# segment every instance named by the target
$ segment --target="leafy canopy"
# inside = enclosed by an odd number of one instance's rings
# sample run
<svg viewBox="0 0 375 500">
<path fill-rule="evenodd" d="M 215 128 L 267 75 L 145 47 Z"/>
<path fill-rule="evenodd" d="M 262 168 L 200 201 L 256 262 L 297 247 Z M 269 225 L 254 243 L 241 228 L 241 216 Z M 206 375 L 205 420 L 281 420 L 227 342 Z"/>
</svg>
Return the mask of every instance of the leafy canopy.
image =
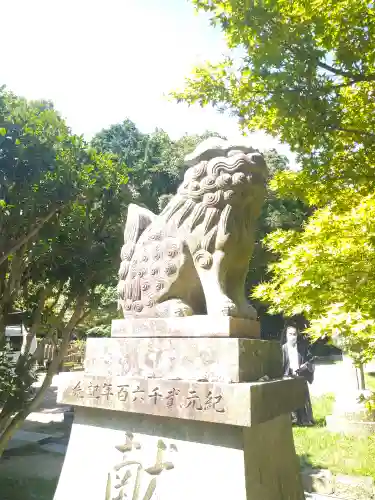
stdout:
<svg viewBox="0 0 375 500">
<path fill-rule="evenodd" d="M 35 236 L 43 225 L 61 209 L 79 196 L 83 198 L 85 194 L 85 188 L 96 181 L 91 177 L 92 166 L 81 138 L 70 134 L 69 129 L 49 102 L 29 102 L 0 88 L 0 264 Z"/>
<path fill-rule="evenodd" d="M 273 280 L 258 285 L 254 293 L 255 297 L 269 302 L 271 312 L 282 312 L 291 316 L 303 313 L 310 319 L 311 325 L 309 331 L 313 338 L 319 338 L 323 332 L 338 342 L 343 349 L 350 353 L 357 362 L 367 362 L 375 356 L 375 197 L 373 193 L 362 200 L 358 205 L 344 213 L 337 213 L 329 207 L 319 210 L 312 216 L 302 232 L 288 231 L 276 231 L 265 238 L 268 249 L 280 255 L 280 259 L 270 265 Z"/>
<path fill-rule="evenodd" d="M 193 76 L 187 80 L 185 89 L 173 94 L 178 100 L 205 105 L 210 103 L 218 107 L 228 109 L 236 115 L 245 130 L 262 129 L 288 143 L 298 153 L 303 169 L 299 175 L 286 175 L 287 181 L 283 183 L 284 191 L 297 193 L 315 205 L 323 205 L 337 195 L 338 190 L 344 190 L 345 195 L 355 192 L 367 194 L 374 188 L 375 144 L 374 140 L 375 110 L 374 90 L 375 72 L 375 13 L 372 3 L 364 0 L 314 0 L 310 1 L 268 0 L 257 1 L 247 0 L 192 0 L 196 7 L 210 12 L 213 23 L 223 28 L 229 47 L 234 48 L 233 55 L 216 64 L 207 64 L 194 70 Z M 308 182 L 310 190 L 302 189 Z"/>
<path fill-rule="evenodd" d="M 359 363 L 374 354 L 374 334 L 373 239 L 375 227 L 373 220 L 375 177 L 374 93 L 375 89 L 375 13 L 373 4 L 364 0 L 313 0 L 309 2 L 282 0 L 192 0 L 196 7 L 210 13 L 213 24 L 221 26 L 233 55 L 216 64 L 207 64 L 196 69 L 183 90 L 173 94 L 178 100 L 190 103 L 210 104 L 235 114 L 244 130 L 262 129 L 288 143 L 298 155 L 302 170 L 296 172 L 284 171 L 274 177 L 270 186 L 279 196 L 302 200 L 309 205 L 314 213 L 301 231 L 277 230 L 266 237 L 267 249 L 280 257 L 270 267 L 271 281 L 259 285 L 254 294 L 256 298 L 267 301 L 273 312 L 283 312 L 288 315 L 303 313 L 311 322 L 310 332 L 315 337 L 326 333 L 335 339 L 339 335 L 341 344 Z"/>
<path fill-rule="evenodd" d="M 121 240 L 121 225 L 129 198 L 124 189 L 127 178 L 126 167 L 106 153 L 100 153 L 86 144 L 81 137 L 73 135 L 49 102 L 29 102 L 0 88 L 0 323 L 3 328 L 5 314 L 11 310 L 16 300 L 26 303 L 33 294 L 56 285 L 56 289 L 69 280 L 70 297 L 72 305 L 77 297 L 99 284 L 107 282 L 110 275 L 113 282 L 116 274 L 112 270 Z"/>
<path fill-rule="evenodd" d="M 123 221 L 130 198 L 125 186 L 127 179 L 127 168 L 113 156 L 90 147 L 79 137 L 72 135 L 64 122 L 48 103 L 32 103 L 3 92 L 0 96 L 1 119 L 0 142 L 0 368 L 2 382 L 0 386 L 0 456 L 11 436 L 19 427 L 28 414 L 42 402 L 44 393 L 65 354 L 73 329 L 94 310 L 103 306 L 103 289 L 116 283 L 117 263 L 123 235 Z M 6 314 L 16 305 L 28 313 L 30 331 L 25 348 L 15 363 L 9 360 L 4 335 Z M 40 388 L 34 394 L 29 390 L 34 378 L 33 366 L 38 358 L 38 350 L 31 355 L 28 351 L 32 335 L 44 334 L 60 339 L 58 354 L 52 361 Z"/>
</svg>

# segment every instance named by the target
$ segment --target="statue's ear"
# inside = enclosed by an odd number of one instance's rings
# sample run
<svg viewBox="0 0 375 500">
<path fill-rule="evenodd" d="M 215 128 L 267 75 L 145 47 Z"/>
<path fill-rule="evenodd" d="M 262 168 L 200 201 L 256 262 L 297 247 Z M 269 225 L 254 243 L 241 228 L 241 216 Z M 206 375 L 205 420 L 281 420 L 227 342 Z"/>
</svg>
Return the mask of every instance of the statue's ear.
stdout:
<svg viewBox="0 0 375 500">
<path fill-rule="evenodd" d="M 129 242 L 136 243 L 140 236 L 143 232 L 151 223 L 155 219 L 156 215 L 152 212 L 146 208 L 139 206 L 135 204 L 130 204 L 128 207 L 128 212 L 124 232 L 124 242 L 127 243 Z"/>
</svg>

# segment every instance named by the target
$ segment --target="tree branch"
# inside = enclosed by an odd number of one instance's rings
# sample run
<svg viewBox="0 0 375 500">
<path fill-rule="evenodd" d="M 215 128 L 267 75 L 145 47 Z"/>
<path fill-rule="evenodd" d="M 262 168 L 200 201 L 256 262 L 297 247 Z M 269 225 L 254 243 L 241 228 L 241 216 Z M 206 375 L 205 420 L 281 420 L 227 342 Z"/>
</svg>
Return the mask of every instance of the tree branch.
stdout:
<svg viewBox="0 0 375 500">
<path fill-rule="evenodd" d="M 6 261 L 8 257 L 19 249 L 35 236 L 36 236 L 43 226 L 46 223 L 56 214 L 61 207 L 56 207 L 52 210 L 36 224 L 33 227 L 28 233 L 12 243 L 10 247 L 2 252 L 0 258 L 0 265 L 5 261 Z"/>
<path fill-rule="evenodd" d="M 58 368 L 65 354 L 69 344 L 71 332 L 79 321 L 82 315 L 86 298 L 86 294 L 77 299 L 76 308 L 62 332 L 62 342 L 57 356 L 53 359 L 51 364 L 47 371 L 46 375 L 41 386 L 32 400 L 28 402 L 22 410 L 21 410 L 8 422 L 6 427 L 0 436 L 0 458 L 14 432 L 19 428 L 30 413 L 42 403 L 46 391 L 50 385 L 54 375 L 58 372 Z"/>
<path fill-rule="evenodd" d="M 65 283 L 66 282 L 62 282 L 62 283 L 57 290 L 55 298 L 52 304 L 49 306 L 47 307 L 51 310 L 53 310 L 56 305 L 57 304 L 60 297 L 62 293 Z"/>
<path fill-rule="evenodd" d="M 340 76 L 351 79 L 353 81 L 349 83 L 351 84 L 363 81 L 375 81 L 375 74 L 371 74 L 367 75 L 358 73 L 359 74 L 357 74 L 350 72 L 344 71 L 329 65 L 323 62 L 320 62 L 316 65 L 338 76 Z M 346 85 L 348 84 L 343 84 Z"/>
<path fill-rule="evenodd" d="M 370 137 L 375 137 L 375 133 L 353 128 L 348 128 L 331 126 L 330 129 L 340 131 L 345 133 L 356 134 L 362 135 Z"/>
</svg>

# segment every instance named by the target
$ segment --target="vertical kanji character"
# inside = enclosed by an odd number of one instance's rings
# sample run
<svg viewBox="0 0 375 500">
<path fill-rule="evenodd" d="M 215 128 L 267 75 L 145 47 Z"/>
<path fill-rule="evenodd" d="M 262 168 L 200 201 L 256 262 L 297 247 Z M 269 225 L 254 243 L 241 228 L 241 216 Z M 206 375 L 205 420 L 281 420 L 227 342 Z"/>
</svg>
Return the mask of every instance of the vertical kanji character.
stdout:
<svg viewBox="0 0 375 500">
<path fill-rule="evenodd" d="M 81 385 L 81 381 L 79 381 L 72 389 L 72 395 L 75 397 L 82 398 L 84 397 L 84 393 L 83 389 Z"/>
</svg>

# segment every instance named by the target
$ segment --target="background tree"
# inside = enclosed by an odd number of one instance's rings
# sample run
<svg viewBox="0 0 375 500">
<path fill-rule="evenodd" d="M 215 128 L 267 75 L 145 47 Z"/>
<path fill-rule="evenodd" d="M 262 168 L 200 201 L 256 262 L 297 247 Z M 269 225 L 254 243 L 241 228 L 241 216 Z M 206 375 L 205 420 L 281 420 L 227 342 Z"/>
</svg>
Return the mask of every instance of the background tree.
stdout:
<svg viewBox="0 0 375 500">
<path fill-rule="evenodd" d="M 357 189 L 366 192 L 374 187 L 374 109 L 375 53 L 374 46 L 375 23 L 372 4 L 362 0 L 354 3 L 349 0 L 314 0 L 307 3 L 301 0 L 291 3 L 287 0 L 268 0 L 251 4 L 245 0 L 192 0 L 197 7 L 210 12 L 212 22 L 222 27 L 234 55 L 215 65 L 209 63 L 195 69 L 193 77 L 187 80 L 185 90 L 174 94 L 177 99 L 204 105 L 210 103 L 218 107 L 230 109 L 237 117 L 245 130 L 262 129 L 288 143 L 298 153 L 303 169 L 290 188 L 303 187 L 307 181 L 310 189 L 302 194 L 313 203 L 323 205 L 338 195 L 337 191 L 355 184 Z"/>
<path fill-rule="evenodd" d="M 192 0 L 196 6 L 211 13 L 212 21 L 223 29 L 230 47 L 235 49 L 232 56 L 215 65 L 209 63 L 196 69 L 183 91 L 173 94 L 179 100 L 209 104 L 232 110 L 245 130 L 262 129 L 288 143 L 298 155 L 302 170 L 295 172 L 282 172 L 270 183 L 279 196 L 299 199 L 316 211 L 302 232 L 276 232 L 267 237 L 268 248 L 280 255 L 280 262 L 270 267 L 273 277 L 270 285 L 260 286 L 255 297 L 270 301 L 274 310 L 288 313 L 303 312 L 311 321 L 313 334 L 340 334 L 343 344 L 353 355 L 361 349 L 371 355 L 373 334 L 370 323 L 375 315 L 369 304 L 373 303 L 371 274 L 361 255 L 371 262 L 372 240 L 359 238 L 358 242 L 365 245 L 365 250 L 347 235 L 359 234 L 359 228 L 353 220 L 354 216 L 360 218 L 369 235 L 373 233 L 372 222 L 365 217 L 366 208 L 371 213 L 374 184 L 375 149 L 374 142 L 375 23 L 372 4 L 362 0 L 354 3 L 346 0 L 304 2 L 300 0 L 291 3 L 286 0 L 269 0 L 251 4 L 244 0 Z M 331 227 L 336 227 L 336 237 L 332 238 Z"/>
<path fill-rule="evenodd" d="M 270 281 L 260 284 L 255 290 L 255 297 L 271 304 L 271 312 L 283 312 L 288 315 L 304 314 L 310 321 L 309 333 L 315 341 L 325 333 L 342 349 L 351 355 L 356 365 L 360 366 L 375 357 L 375 249 L 374 230 L 375 198 L 373 194 L 365 198 L 351 210 L 338 214 L 329 207 L 317 211 L 311 218 L 302 232 L 290 231 L 277 231 L 266 237 L 267 249 L 279 255 L 279 260 L 269 266 L 271 277 Z"/>
<path fill-rule="evenodd" d="M 300 230 L 304 221 L 306 220 L 311 210 L 299 200 L 294 200 L 277 197 L 275 191 L 271 189 L 270 182 L 278 173 L 290 171 L 288 158 L 280 154 L 274 149 L 263 152 L 264 154 L 268 169 L 268 181 L 266 198 L 258 221 L 256 242 L 252 259 L 250 263 L 249 273 L 247 281 L 248 291 L 256 284 L 265 279 L 269 276 L 267 269 L 268 264 L 272 261 L 276 260 L 277 256 L 268 249 L 262 242 L 263 238 L 270 233 L 278 229 L 293 229 Z"/>
<path fill-rule="evenodd" d="M 122 237 L 124 217 L 129 199 L 128 191 L 124 189 L 127 178 L 125 165 L 119 163 L 115 157 L 89 148 L 81 139 L 71 135 L 59 117 L 51 110 L 33 113 L 36 105 L 20 101 L 29 110 L 28 121 L 18 125 L 18 134 L 13 146 L 21 146 L 34 129 L 32 125 L 36 119 L 38 133 L 35 142 L 37 146 L 45 143 L 44 133 L 49 134 L 51 121 L 57 119 L 59 131 L 65 132 L 64 141 L 68 146 L 61 147 L 61 136 L 51 136 L 48 151 L 52 173 L 38 177 L 39 184 L 31 184 L 31 188 L 11 184 L 7 181 L 14 176 L 19 181 L 14 171 L 20 168 L 20 162 L 15 154 L 4 162 L 0 159 L 0 168 L 8 173 L 4 177 L 7 189 L 12 194 L 5 200 L 6 206 L 0 220 L 1 226 L 7 228 L 10 240 L 19 229 L 16 225 L 12 230 L 7 218 L 13 217 L 14 225 L 19 218 L 22 225 L 23 205 L 17 205 L 16 189 L 25 190 L 26 209 L 42 208 L 43 196 L 47 208 L 55 185 L 58 193 L 60 182 L 69 182 L 62 190 L 72 188 L 63 203 L 59 203 L 59 216 L 51 218 L 38 228 L 37 232 L 5 258 L 2 267 L 8 266 L 0 278 L 2 289 L 8 292 L 6 305 L 10 310 L 15 303 L 30 313 L 30 333 L 25 350 L 12 368 L 10 379 L 15 387 L 11 392 L 0 386 L 3 405 L 0 415 L 0 455 L 8 441 L 29 413 L 39 405 L 64 356 L 73 330 L 92 310 L 102 306 L 102 287 L 115 286 Z M 52 361 L 41 386 L 35 394 L 30 393 L 30 386 L 33 380 L 33 367 L 38 354 L 30 355 L 29 350 L 32 337 L 41 332 L 60 342 L 58 356 Z M 33 154 L 28 158 L 28 150 L 21 149 L 25 170 L 28 165 L 32 166 Z M 4 338 L 4 330 L 0 335 L 0 340 Z"/>
<path fill-rule="evenodd" d="M 10 312 L 19 288 L 20 279 L 30 246 L 37 240 L 39 232 L 45 224 L 58 220 L 62 212 L 71 202 L 79 197 L 83 200 L 86 195 L 85 191 L 90 184 L 88 180 L 92 166 L 85 153 L 81 139 L 70 134 L 64 122 L 54 110 L 51 103 L 43 102 L 28 102 L 0 88 L 0 336 L 4 333 L 4 317 Z"/>
</svg>

